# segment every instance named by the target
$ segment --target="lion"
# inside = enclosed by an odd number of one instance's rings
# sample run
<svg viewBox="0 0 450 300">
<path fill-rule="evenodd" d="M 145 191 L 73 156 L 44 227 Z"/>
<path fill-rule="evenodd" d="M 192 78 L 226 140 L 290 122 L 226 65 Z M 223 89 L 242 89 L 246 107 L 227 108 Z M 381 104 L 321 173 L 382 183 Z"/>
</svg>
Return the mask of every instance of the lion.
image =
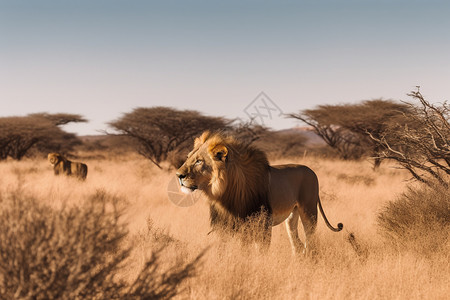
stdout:
<svg viewBox="0 0 450 300">
<path fill-rule="evenodd" d="M 54 173 L 55 175 L 64 174 L 68 176 L 73 176 L 81 180 L 85 180 L 87 176 L 88 168 L 86 164 L 78 162 L 73 162 L 65 158 L 59 153 L 48 153 L 48 161 L 53 165 Z"/>
<path fill-rule="evenodd" d="M 315 173 L 308 166 L 291 164 L 287 165 L 270 165 L 264 152 L 252 146 L 245 145 L 234 138 L 220 133 L 213 133 L 206 131 L 199 137 L 195 139 L 193 150 L 189 153 L 185 162 L 177 171 L 181 189 L 185 193 L 190 193 L 198 189 L 207 196 L 210 206 L 210 224 L 213 231 L 220 227 L 232 232 L 239 230 L 240 225 L 245 224 L 255 216 L 263 216 L 258 229 L 262 232 L 262 238 L 255 241 L 260 242 L 267 248 L 271 239 L 271 227 L 285 223 L 292 248 L 294 253 L 306 252 L 307 247 L 317 226 L 317 217 L 319 209 L 327 226 L 333 231 L 337 232 L 343 230 L 343 224 L 339 223 L 336 228 L 332 226 L 326 217 L 320 201 L 318 179 Z M 305 233 L 306 240 L 304 245 L 298 235 L 298 221 L 300 217 Z"/>
</svg>

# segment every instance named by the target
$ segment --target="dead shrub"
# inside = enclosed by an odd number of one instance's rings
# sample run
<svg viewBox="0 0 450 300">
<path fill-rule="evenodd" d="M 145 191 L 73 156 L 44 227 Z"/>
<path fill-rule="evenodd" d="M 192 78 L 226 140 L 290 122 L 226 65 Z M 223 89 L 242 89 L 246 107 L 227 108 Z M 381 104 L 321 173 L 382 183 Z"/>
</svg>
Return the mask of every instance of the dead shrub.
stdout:
<svg viewBox="0 0 450 300">
<path fill-rule="evenodd" d="M 450 189 L 436 183 L 433 187 L 426 186 L 422 186 L 418 188 L 410 188 L 395 201 L 389 202 L 382 210 L 379 214 L 377 219 L 381 232 L 386 238 L 391 243 L 402 248 L 415 251 L 425 255 L 430 255 L 437 252 L 448 251 L 449 236 L 450 228 Z"/>
<path fill-rule="evenodd" d="M 192 276 L 199 257 L 188 263 L 176 265 L 164 272 L 159 269 L 159 254 L 161 250 L 154 252 L 134 281 L 129 282 L 116 277 L 133 249 L 124 242 L 128 232 L 124 224 L 120 221 L 122 212 L 117 205 L 120 200 L 102 191 L 98 191 L 79 205 L 57 209 L 51 208 L 17 188 L 14 192 L 0 196 L 0 299 L 167 299 L 177 294 L 183 281 Z"/>
</svg>

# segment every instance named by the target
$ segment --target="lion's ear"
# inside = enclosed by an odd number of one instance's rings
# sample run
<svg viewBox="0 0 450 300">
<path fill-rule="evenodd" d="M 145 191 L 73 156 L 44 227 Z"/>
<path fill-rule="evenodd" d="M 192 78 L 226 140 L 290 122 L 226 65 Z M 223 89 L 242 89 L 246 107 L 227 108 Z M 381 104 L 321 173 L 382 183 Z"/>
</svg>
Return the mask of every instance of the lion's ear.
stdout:
<svg viewBox="0 0 450 300">
<path fill-rule="evenodd" d="M 224 145 L 218 144 L 220 145 L 214 145 L 209 147 L 209 153 L 212 158 L 216 160 L 218 160 L 225 161 L 227 157 L 228 151 L 228 150 Z"/>
</svg>

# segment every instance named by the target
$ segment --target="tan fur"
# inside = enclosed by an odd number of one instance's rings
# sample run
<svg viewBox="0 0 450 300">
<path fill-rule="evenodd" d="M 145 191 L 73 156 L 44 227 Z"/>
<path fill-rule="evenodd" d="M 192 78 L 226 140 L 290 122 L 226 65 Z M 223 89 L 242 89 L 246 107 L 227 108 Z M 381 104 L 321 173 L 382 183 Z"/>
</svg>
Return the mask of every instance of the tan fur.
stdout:
<svg viewBox="0 0 450 300">
<path fill-rule="evenodd" d="M 86 164 L 78 162 L 73 162 L 65 158 L 61 155 L 57 153 L 48 153 L 48 160 L 53 166 L 55 176 L 56 175 L 63 174 L 69 176 L 73 176 L 79 179 L 84 180 L 86 179 L 88 169 Z"/>
<path fill-rule="evenodd" d="M 198 189 L 204 192 L 210 200 L 210 217 L 213 230 L 218 227 L 223 227 L 236 230 L 240 228 L 235 224 L 241 224 L 262 212 L 267 216 L 267 222 L 262 222 L 260 230 L 266 231 L 263 241 L 270 242 L 270 225 L 275 226 L 286 220 L 286 225 L 293 249 L 297 252 L 301 251 L 304 247 L 298 236 L 297 225 L 300 216 L 308 239 L 314 231 L 317 221 L 317 210 L 318 206 L 329 228 L 339 232 L 342 228 L 342 224 L 338 224 L 338 228 L 332 227 L 326 218 L 321 205 L 318 193 L 318 181 L 314 172 L 306 166 L 294 165 L 269 166 L 268 160 L 263 152 L 253 147 L 243 145 L 232 137 L 216 133 L 204 132 L 194 143 L 194 149 L 190 152 L 186 161 L 176 173 L 186 191 Z"/>
</svg>

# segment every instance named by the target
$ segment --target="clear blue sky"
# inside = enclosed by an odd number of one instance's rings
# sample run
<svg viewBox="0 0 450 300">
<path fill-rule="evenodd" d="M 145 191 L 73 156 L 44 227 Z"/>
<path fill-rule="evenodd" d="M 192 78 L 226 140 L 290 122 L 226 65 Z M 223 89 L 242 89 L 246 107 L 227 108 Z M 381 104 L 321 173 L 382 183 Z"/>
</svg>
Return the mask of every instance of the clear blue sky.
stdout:
<svg viewBox="0 0 450 300">
<path fill-rule="evenodd" d="M 246 118 L 244 108 L 263 90 L 286 114 L 322 104 L 332 104 L 378 98 L 408 100 L 406 94 L 420 84 L 422 93 L 434 102 L 450 99 L 450 5 L 443 1 L 386 0 L 270 1 L 243 0 L 239 1 L 186 1 L 50 0 L 32 1 L 0 0 L 0 116 L 23 115 L 35 112 L 57 112 L 78 113 L 89 119 L 90 123 L 72 125 L 67 129 L 81 134 L 94 134 L 107 128 L 106 123 L 137 107 L 165 106 L 198 110 L 206 114 Z M 265 124 L 278 129 L 296 126 L 296 121 L 277 118 Z"/>
</svg>

